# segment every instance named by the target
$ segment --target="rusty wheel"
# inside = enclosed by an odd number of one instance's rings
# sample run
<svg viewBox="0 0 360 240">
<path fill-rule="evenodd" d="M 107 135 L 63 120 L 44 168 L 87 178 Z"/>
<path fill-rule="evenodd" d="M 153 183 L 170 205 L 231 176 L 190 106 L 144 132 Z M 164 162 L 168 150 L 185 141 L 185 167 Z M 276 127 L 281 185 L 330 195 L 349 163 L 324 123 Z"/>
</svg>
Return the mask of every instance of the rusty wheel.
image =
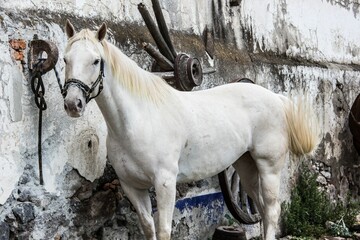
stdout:
<svg viewBox="0 0 360 240">
<path fill-rule="evenodd" d="M 224 198 L 224 200 L 230 212 L 234 218 L 238 221 L 242 223 L 248 224 L 252 224 L 260 221 L 261 217 L 254 202 L 246 193 L 242 188 L 240 178 L 235 170 L 232 166 L 219 173 L 218 176 L 220 185 Z"/>
<path fill-rule="evenodd" d="M 202 67 L 200 61 L 196 58 L 189 57 L 188 55 L 184 54 L 179 54 L 176 56 L 174 70 L 175 79 L 177 79 L 177 85 L 178 83 L 177 89 L 185 91 L 191 91 L 194 87 L 198 86 L 202 83 L 203 73 Z"/>
</svg>

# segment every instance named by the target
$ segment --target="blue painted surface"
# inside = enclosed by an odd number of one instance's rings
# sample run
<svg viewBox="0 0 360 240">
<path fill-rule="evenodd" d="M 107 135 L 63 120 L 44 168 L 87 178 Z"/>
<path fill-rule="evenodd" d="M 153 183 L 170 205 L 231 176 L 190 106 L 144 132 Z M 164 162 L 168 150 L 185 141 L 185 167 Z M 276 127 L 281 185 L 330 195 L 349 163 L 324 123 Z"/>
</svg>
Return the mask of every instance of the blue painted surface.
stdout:
<svg viewBox="0 0 360 240">
<path fill-rule="evenodd" d="M 175 207 L 182 213 L 186 210 L 190 210 L 193 208 L 206 208 L 210 210 L 216 210 L 214 209 L 220 210 L 222 211 L 224 207 L 224 201 L 223 196 L 221 192 L 216 192 L 218 193 L 213 193 L 204 195 L 196 196 L 189 198 L 180 199 L 176 202 Z"/>
<path fill-rule="evenodd" d="M 225 205 L 222 193 L 220 191 L 215 193 L 195 196 L 190 198 L 178 199 L 180 200 L 176 201 L 175 207 L 179 212 L 179 213 L 184 215 L 190 225 L 194 223 L 194 226 L 201 226 L 206 229 L 211 229 L 217 226 L 221 220 L 223 216 L 225 208 Z"/>
<path fill-rule="evenodd" d="M 209 227 L 213 225 L 217 225 L 221 219 L 224 213 L 225 209 L 225 203 L 221 192 L 212 193 L 208 194 L 195 196 L 193 197 L 180 199 L 176 201 L 175 206 L 179 213 L 185 215 L 187 220 L 186 221 L 192 222 L 196 222 L 205 227 Z M 158 210 L 154 207 L 153 212 L 155 212 Z"/>
<path fill-rule="evenodd" d="M 224 201 L 222 192 L 217 192 L 215 193 L 208 194 L 202 195 L 200 195 L 189 198 L 185 198 L 177 200 L 175 204 L 175 208 L 179 210 L 181 214 L 182 213 L 186 210 L 190 210 L 193 208 L 207 208 L 211 209 L 218 208 L 220 206 L 224 207 L 225 202 Z M 157 212 L 157 208 L 153 208 L 153 212 Z"/>
</svg>

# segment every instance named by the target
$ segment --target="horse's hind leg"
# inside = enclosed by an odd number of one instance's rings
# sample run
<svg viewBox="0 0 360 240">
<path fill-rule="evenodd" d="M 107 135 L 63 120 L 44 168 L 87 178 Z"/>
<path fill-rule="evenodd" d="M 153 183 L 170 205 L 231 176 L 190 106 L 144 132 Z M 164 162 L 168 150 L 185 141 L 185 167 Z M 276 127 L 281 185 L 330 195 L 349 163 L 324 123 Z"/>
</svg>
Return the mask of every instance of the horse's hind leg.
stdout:
<svg viewBox="0 0 360 240">
<path fill-rule="evenodd" d="M 280 179 L 281 170 L 285 157 L 284 155 L 279 158 L 258 158 L 254 159 L 248 151 L 239 159 L 233 165 L 240 177 L 242 186 L 247 193 L 255 202 L 262 217 L 264 225 L 264 238 L 267 240 L 271 240 L 275 239 L 275 236 L 277 224 L 280 213 L 280 206 L 278 202 Z"/>
<path fill-rule="evenodd" d="M 126 195 L 129 199 L 130 201 L 133 205 L 137 212 L 142 229 L 147 240 L 156 240 L 156 235 L 153 217 L 152 216 L 152 210 L 151 203 L 149 195 L 148 190 L 138 189 L 132 187 L 123 182 L 121 182 L 122 189 L 123 189 Z"/>
<path fill-rule="evenodd" d="M 249 153 L 250 152 L 247 152 L 241 156 L 233 165 L 237 172 L 240 177 L 242 187 L 245 191 L 252 199 L 255 203 L 261 215 L 263 215 L 262 210 L 260 203 L 260 201 L 262 198 L 260 191 L 259 173 L 256 164 L 254 160 Z"/>
<path fill-rule="evenodd" d="M 275 159 L 271 158 L 254 158 L 258 169 L 260 182 L 260 192 L 261 196 L 260 201 L 260 207 L 262 210 L 262 215 L 264 227 L 265 240 L 271 240 L 275 239 L 275 235 L 279 217 L 281 209 L 278 201 L 280 184 L 281 170 L 285 158 L 284 154 Z"/>
</svg>

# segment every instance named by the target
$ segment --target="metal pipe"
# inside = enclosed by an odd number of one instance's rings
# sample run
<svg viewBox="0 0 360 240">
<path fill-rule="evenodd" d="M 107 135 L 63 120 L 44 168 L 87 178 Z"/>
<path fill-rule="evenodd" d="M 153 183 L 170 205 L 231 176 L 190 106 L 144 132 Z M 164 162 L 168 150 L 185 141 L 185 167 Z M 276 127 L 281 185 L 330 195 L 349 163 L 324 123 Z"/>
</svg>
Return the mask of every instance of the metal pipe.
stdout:
<svg viewBox="0 0 360 240">
<path fill-rule="evenodd" d="M 209 74 L 217 72 L 216 71 L 216 69 L 211 67 L 209 68 L 207 68 L 203 69 L 202 73 L 205 74 Z"/>
<path fill-rule="evenodd" d="M 163 55 L 153 46 L 151 44 L 143 42 L 142 45 L 145 51 L 153 58 L 154 58 L 160 67 L 162 69 L 165 71 L 169 71 L 174 70 L 174 64 L 171 62 Z"/>
<path fill-rule="evenodd" d="M 146 7 L 143 3 L 139 3 L 141 4 L 138 4 L 138 9 L 144 20 L 146 25 L 150 32 L 156 44 L 160 51 L 166 58 L 172 62 L 174 62 L 175 59 L 159 30 L 153 20 L 148 11 Z"/>
<path fill-rule="evenodd" d="M 175 76 L 174 77 L 174 72 L 151 72 L 154 74 L 158 76 L 163 78 L 165 80 L 173 80 Z"/>
<path fill-rule="evenodd" d="M 166 23 L 162 12 L 161 7 L 158 0 L 152 0 L 153 9 L 154 11 L 158 26 L 162 35 L 174 58 L 175 58 L 177 54 L 172 43 Z"/>
</svg>

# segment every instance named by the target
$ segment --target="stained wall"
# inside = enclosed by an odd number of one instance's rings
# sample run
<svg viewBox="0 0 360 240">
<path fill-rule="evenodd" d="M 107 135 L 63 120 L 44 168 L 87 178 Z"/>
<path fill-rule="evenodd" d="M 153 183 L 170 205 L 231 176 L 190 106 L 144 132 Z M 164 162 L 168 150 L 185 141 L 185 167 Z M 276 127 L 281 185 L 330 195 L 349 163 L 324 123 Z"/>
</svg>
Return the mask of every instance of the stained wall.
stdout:
<svg viewBox="0 0 360 240">
<path fill-rule="evenodd" d="M 142 1 L 151 11 L 151 1 L 130 0 L 126 1 L 104 0 L 100 1 L 80 0 L 52 1 L 38 0 L 26 1 L 12 1 L 0 0 L 0 218 L 0 239 L 13 239 L 16 235 L 38 239 L 60 238 L 65 239 L 93 238 L 114 239 L 142 239 L 134 210 L 122 192 L 113 170 L 106 163 L 106 127 L 95 102 L 90 103 L 84 117 L 77 119 L 68 118 L 63 108 L 63 101 L 53 71 L 43 76 L 46 92 L 45 97 L 48 107 L 44 113 L 42 134 L 44 186 L 38 185 L 37 140 L 38 112 L 31 89 L 28 57 L 29 44 L 36 33 L 40 39 L 53 41 L 59 49 L 59 61 L 55 67 L 64 81 L 64 64 L 62 60 L 66 39 L 63 28 L 66 19 L 70 19 L 77 29 L 87 27 L 94 29 L 105 21 L 109 27 L 108 38 L 143 68 L 150 69 L 153 60 L 141 49 L 141 42 L 153 42 L 136 7 Z M 194 90 L 204 89 L 227 83 L 239 77 L 246 77 L 271 90 L 288 96 L 306 93 L 315 109 L 322 131 L 322 141 L 313 158 L 307 160 L 320 172 L 319 180 L 334 198 L 343 198 L 347 195 L 359 196 L 360 176 L 359 172 L 360 162 L 352 143 L 352 137 L 348 127 L 349 108 L 359 92 L 359 42 L 360 34 L 359 5 L 351 1 L 328 1 L 244 0 L 240 1 L 214 0 L 184 1 L 162 0 L 161 4 L 171 37 L 178 52 L 185 52 L 200 59 L 204 68 L 216 68 L 216 73 L 205 75 L 202 85 Z M 216 177 L 202 181 L 178 186 L 177 207 L 174 214 L 174 239 L 205 239 L 211 236 L 215 226 L 232 222 L 221 197 Z M 299 160 L 290 155 L 282 175 L 281 200 L 287 200 Z M 249 236 L 259 235 L 259 224 L 247 227 Z M 206 45 L 206 36 L 213 36 L 214 46 Z M 11 40 L 19 40 L 21 46 L 11 45 Z"/>
</svg>

